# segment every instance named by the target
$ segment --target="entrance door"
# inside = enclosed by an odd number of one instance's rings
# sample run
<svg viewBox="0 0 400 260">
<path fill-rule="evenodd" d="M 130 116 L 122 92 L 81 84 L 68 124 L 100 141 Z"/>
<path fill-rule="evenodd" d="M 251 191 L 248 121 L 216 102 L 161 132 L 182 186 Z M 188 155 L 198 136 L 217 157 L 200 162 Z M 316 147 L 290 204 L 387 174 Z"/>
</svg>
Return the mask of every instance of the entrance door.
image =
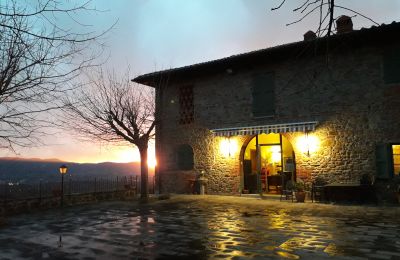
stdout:
<svg viewBox="0 0 400 260">
<path fill-rule="evenodd" d="M 258 193 L 262 192 L 279 194 L 282 188 L 282 181 L 288 178 L 293 179 L 295 167 L 294 162 L 294 154 L 292 146 L 288 140 L 283 136 L 279 134 L 272 134 L 263 134 L 253 137 L 247 145 L 244 153 L 243 164 L 243 191 L 246 193 Z"/>
</svg>

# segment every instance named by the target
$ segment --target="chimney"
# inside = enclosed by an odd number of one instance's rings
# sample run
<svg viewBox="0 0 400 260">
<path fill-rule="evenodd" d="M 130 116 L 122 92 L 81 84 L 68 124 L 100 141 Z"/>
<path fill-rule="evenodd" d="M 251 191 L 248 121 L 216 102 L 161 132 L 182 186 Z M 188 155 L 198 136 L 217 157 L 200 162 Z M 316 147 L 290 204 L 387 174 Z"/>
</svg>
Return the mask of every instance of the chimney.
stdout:
<svg viewBox="0 0 400 260">
<path fill-rule="evenodd" d="M 303 36 L 304 36 L 304 41 L 308 41 L 316 39 L 317 37 L 315 33 L 312 31 L 311 30 L 307 31 Z"/>
<path fill-rule="evenodd" d="M 353 25 L 351 17 L 343 15 L 336 20 L 337 34 L 347 33 L 353 31 Z"/>
</svg>

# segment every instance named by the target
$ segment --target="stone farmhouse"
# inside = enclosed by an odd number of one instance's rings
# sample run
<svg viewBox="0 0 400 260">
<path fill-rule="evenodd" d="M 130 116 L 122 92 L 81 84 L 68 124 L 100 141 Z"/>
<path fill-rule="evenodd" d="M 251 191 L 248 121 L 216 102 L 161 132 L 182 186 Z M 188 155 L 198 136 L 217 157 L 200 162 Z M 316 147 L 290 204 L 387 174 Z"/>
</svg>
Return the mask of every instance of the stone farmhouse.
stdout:
<svg viewBox="0 0 400 260">
<path fill-rule="evenodd" d="M 240 193 L 277 192 L 282 173 L 294 180 L 312 181 L 318 178 L 330 183 L 359 183 L 363 175 L 367 174 L 377 180 L 389 182 L 400 174 L 400 23 L 395 23 L 354 30 L 351 18 L 343 16 L 337 20 L 337 33 L 329 37 L 318 38 L 311 30 L 304 35 L 304 40 L 198 64 L 155 72 L 139 76 L 132 81 L 156 88 L 156 115 L 158 122 L 156 130 L 157 184 L 161 192 L 191 193 L 193 180 L 201 173 L 208 179 L 207 192 L 223 194 Z"/>
</svg>

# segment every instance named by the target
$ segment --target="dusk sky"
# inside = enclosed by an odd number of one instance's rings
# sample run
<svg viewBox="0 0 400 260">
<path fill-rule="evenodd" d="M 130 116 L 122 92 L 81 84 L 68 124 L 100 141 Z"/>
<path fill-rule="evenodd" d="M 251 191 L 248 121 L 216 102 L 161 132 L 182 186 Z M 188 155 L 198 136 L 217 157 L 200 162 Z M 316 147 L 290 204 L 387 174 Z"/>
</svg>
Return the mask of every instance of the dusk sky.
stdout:
<svg viewBox="0 0 400 260">
<path fill-rule="evenodd" d="M 81 17 L 82 22 L 92 25 L 94 29 L 101 30 L 108 27 L 118 20 L 116 25 L 106 38 L 107 50 L 110 56 L 107 67 L 124 71 L 129 65 L 133 77 L 145 73 L 207 61 L 245 52 L 274 46 L 285 43 L 302 40 L 304 33 L 309 30 L 315 30 L 317 23 L 316 17 L 310 17 L 302 22 L 287 27 L 286 24 L 300 18 L 291 11 L 304 1 L 288 1 L 278 11 L 271 11 L 271 7 L 278 6 L 281 0 L 113 0 L 94 0 L 91 5 L 106 12 L 88 13 Z M 93 162 L 110 161 L 123 162 L 140 160 L 135 148 L 115 147 L 77 141 L 75 137 L 67 133 L 60 133 L 45 139 L 47 146 L 24 149 L 18 149 L 19 156 L 33 158 L 57 158 L 68 161 L 81 162 Z M 351 8 L 373 19 L 380 24 L 399 20 L 400 8 L 400 0 L 337 0 L 336 4 Z M 354 28 L 369 27 L 373 25 L 370 21 L 358 16 L 353 18 Z M 16 156 L 11 152 L 3 151 L 0 156 Z M 337 9 L 335 16 L 351 13 Z"/>
</svg>

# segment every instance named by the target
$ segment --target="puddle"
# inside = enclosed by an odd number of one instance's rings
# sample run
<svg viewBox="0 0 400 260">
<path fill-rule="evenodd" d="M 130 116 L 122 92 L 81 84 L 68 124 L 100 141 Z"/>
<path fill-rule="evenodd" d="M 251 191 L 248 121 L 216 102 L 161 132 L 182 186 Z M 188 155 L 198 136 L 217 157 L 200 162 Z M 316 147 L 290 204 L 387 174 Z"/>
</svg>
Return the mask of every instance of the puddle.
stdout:
<svg viewBox="0 0 400 260">
<path fill-rule="evenodd" d="M 341 213 L 327 210 L 325 218 L 321 212 L 317 217 L 310 214 L 304 216 L 290 209 L 283 209 L 273 206 L 254 210 L 245 206 L 232 204 L 226 205 L 199 202 L 177 205 L 171 207 L 154 205 L 150 208 L 145 205 L 131 203 L 105 204 L 100 203 L 89 207 L 66 208 L 62 215 L 57 210 L 34 214 L 17 216 L 5 226 L 0 229 L 0 258 L 47 258 L 52 259 L 59 258 L 82 259 L 99 257 L 105 259 L 127 259 L 137 257 L 150 259 L 159 257 L 205 259 L 217 257 L 244 258 L 258 257 L 264 259 L 280 257 L 286 259 L 300 259 L 300 255 L 312 252 L 334 257 L 339 256 L 349 257 L 354 256 L 367 257 L 381 250 L 400 255 L 400 226 L 396 215 L 384 222 L 378 218 L 379 213 L 360 215 L 358 211 Z"/>
</svg>

